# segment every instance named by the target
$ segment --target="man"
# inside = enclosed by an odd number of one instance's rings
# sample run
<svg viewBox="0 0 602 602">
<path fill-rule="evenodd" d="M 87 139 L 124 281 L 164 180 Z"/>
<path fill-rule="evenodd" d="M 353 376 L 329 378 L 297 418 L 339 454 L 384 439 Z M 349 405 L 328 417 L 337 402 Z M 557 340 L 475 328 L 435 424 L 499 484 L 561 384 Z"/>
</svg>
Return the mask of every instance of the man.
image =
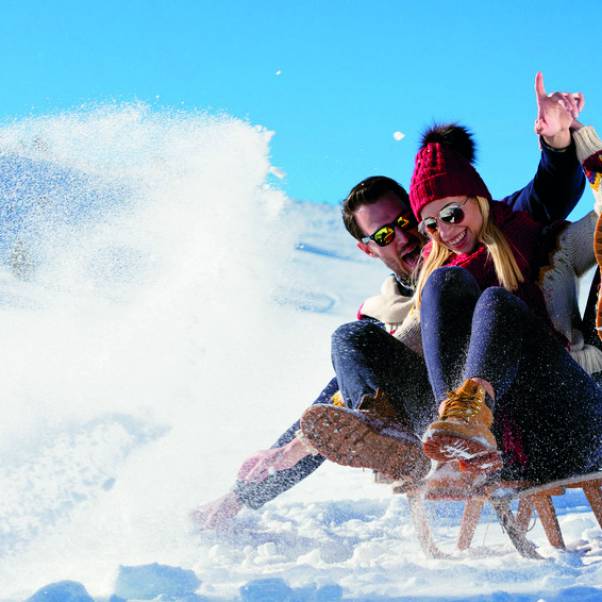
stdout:
<svg viewBox="0 0 602 602">
<path fill-rule="evenodd" d="M 246 460 L 240 468 L 234 489 L 219 499 L 198 509 L 192 517 L 203 528 L 216 528 L 232 519 L 243 507 L 258 508 L 312 473 L 327 457 L 341 464 L 374 468 L 396 477 L 409 473 L 414 479 L 422 476 L 428 468 L 428 463 L 421 453 L 415 433 L 429 421 L 433 400 L 419 346 L 419 331 L 407 317 L 412 305 L 413 273 L 417 269 L 423 242 L 411 213 L 406 191 L 392 179 L 378 176 L 365 179 L 354 187 L 343 204 L 343 219 L 347 229 L 356 239 L 359 250 L 384 263 L 393 273 L 384 283 L 380 294 L 366 301 L 360 311 L 361 320 L 341 326 L 333 336 L 333 359 L 336 375 L 314 401 L 314 405 L 335 403 L 353 409 L 366 408 L 365 436 L 359 439 L 350 432 L 344 432 L 336 441 L 326 440 L 320 455 L 300 432 L 298 421 L 282 435 L 271 449 L 258 452 Z M 515 210 L 527 210 L 538 220 L 548 223 L 567 216 L 579 200 L 584 188 L 584 177 L 571 144 L 570 125 L 584 104 L 580 95 L 558 93 L 546 96 L 542 76 L 538 73 L 535 86 L 538 109 L 536 131 L 542 138 L 542 154 L 535 178 L 524 188 L 503 200 Z M 397 428 L 397 436 L 385 438 L 391 453 L 371 455 L 374 447 L 384 444 L 378 428 Z M 303 432 L 320 428 L 309 412 L 304 415 Z M 365 418 L 354 412 L 351 424 L 357 427 Z M 390 458 L 406 458 L 407 462 L 390 464 Z M 353 447 L 350 454 L 345 453 L 345 446 Z M 385 404 L 380 391 L 387 391 Z"/>
</svg>

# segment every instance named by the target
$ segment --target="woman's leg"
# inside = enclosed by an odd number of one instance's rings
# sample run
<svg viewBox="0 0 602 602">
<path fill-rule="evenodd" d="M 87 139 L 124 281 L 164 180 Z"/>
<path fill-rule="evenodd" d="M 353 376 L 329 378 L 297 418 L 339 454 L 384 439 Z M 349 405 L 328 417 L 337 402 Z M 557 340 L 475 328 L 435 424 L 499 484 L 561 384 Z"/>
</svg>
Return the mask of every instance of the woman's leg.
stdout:
<svg viewBox="0 0 602 602">
<path fill-rule="evenodd" d="M 484 290 L 475 308 L 464 378 L 480 378 L 492 384 L 496 396 L 494 430 L 504 456 L 504 476 L 544 482 L 586 472 L 598 467 L 602 437 L 602 391 L 570 356 L 555 333 L 544 323 L 533 315 L 522 301 L 504 289 L 495 287 Z"/>
<path fill-rule="evenodd" d="M 452 267 L 435 270 L 424 287 L 421 311 L 421 324 L 423 347 L 430 382 L 439 405 L 439 416 L 427 429 L 422 438 L 424 451 L 427 456 L 440 462 L 459 460 L 471 463 L 470 468 L 475 471 L 494 471 L 502 467 L 495 438 L 490 429 L 493 418 L 491 410 L 485 402 L 485 391 L 480 384 L 470 381 L 461 385 L 469 345 L 471 340 L 473 317 L 481 293 L 475 278 L 465 269 Z"/>
<path fill-rule="evenodd" d="M 479 286 L 473 276 L 465 269 L 454 267 L 444 267 L 435 270 L 428 280 L 423 290 L 422 302 L 420 316 L 424 358 L 427 366 L 429 379 L 437 402 L 444 400 L 448 393 L 460 384 L 471 334 L 473 312 L 481 293 Z"/>
</svg>

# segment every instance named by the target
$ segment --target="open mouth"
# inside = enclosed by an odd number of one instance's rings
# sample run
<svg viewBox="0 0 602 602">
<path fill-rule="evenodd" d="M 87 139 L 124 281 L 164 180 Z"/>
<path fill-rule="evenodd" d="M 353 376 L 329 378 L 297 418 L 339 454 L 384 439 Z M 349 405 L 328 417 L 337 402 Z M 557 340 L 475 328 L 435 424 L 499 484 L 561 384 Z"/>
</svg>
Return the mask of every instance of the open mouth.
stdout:
<svg viewBox="0 0 602 602">
<path fill-rule="evenodd" d="M 453 238 L 448 240 L 442 240 L 443 243 L 449 248 L 453 250 L 461 249 L 465 244 L 467 240 L 467 229 L 463 229 L 462 232 Z"/>
<path fill-rule="evenodd" d="M 401 255 L 401 260 L 406 264 L 413 268 L 417 263 L 419 259 L 420 255 L 420 250 L 418 244 L 416 244 L 413 249 L 410 250 Z"/>
</svg>

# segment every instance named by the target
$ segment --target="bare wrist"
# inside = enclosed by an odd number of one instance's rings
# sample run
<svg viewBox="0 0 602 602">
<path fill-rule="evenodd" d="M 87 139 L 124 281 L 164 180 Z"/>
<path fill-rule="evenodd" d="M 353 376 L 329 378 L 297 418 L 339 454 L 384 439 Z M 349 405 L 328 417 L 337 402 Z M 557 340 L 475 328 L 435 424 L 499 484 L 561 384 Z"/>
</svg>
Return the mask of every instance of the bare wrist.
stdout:
<svg viewBox="0 0 602 602">
<path fill-rule="evenodd" d="M 570 129 L 565 129 L 567 130 L 562 130 L 553 136 L 542 136 L 545 143 L 550 147 L 558 150 L 566 148 L 570 146 L 571 142 L 571 138 Z"/>
</svg>

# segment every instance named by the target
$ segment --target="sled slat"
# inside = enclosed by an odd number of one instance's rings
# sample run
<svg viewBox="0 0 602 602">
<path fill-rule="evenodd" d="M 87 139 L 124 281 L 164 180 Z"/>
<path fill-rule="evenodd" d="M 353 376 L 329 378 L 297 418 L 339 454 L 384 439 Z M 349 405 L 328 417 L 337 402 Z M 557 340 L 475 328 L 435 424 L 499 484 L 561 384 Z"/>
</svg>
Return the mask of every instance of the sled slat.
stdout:
<svg viewBox="0 0 602 602">
<path fill-rule="evenodd" d="M 464 550 L 469 548 L 475 533 L 485 501 L 485 497 L 475 497 L 466 501 L 457 544 L 458 550 Z"/>
<path fill-rule="evenodd" d="M 551 496 L 543 493 L 540 493 L 530 498 L 541 519 L 542 524 L 550 545 L 559 549 L 566 549 Z"/>
<path fill-rule="evenodd" d="M 589 502 L 593 512 L 601 528 L 602 526 L 602 492 L 600 486 L 600 481 L 596 482 L 591 482 L 583 485 L 583 490 L 585 495 Z"/>
</svg>

